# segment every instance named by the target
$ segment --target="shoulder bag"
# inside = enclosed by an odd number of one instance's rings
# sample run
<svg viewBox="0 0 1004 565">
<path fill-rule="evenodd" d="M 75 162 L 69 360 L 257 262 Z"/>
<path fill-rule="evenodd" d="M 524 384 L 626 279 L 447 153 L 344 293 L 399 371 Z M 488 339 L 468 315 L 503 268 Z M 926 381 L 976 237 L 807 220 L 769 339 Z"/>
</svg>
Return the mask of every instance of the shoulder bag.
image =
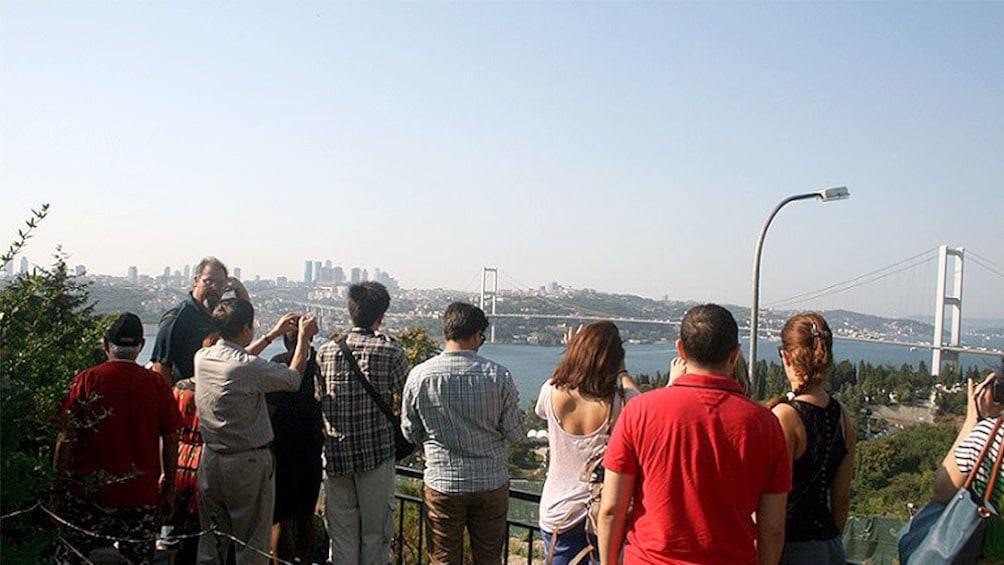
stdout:
<svg viewBox="0 0 1004 565">
<path fill-rule="evenodd" d="M 977 473 L 984 461 L 1004 419 L 998 419 L 964 484 L 946 506 L 931 500 L 899 533 L 898 545 L 900 560 L 904 565 L 922 565 L 975 563 L 979 556 L 984 532 L 991 517 L 999 514 L 990 502 L 1004 453 L 1004 445 L 1000 445 L 982 499 L 972 488 Z"/>
<path fill-rule="evenodd" d="M 375 389 L 372 384 L 363 374 L 356 359 L 343 338 L 336 341 L 344 357 L 351 367 L 352 373 L 390 423 L 394 432 L 395 450 L 395 461 L 400 461 L 415 452 L 417 445 L 406 439 L 402 433 L 399 419 Z"/>
</svg>

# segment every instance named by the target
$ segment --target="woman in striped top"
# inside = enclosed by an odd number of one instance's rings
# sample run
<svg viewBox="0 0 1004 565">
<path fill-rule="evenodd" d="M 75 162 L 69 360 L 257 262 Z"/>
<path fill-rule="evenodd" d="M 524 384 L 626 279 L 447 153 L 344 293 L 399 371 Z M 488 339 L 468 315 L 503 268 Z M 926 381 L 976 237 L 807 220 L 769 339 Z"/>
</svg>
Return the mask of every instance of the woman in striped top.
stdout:
<svg viewBox="0 0 1004 565">
<path fill-rule="evenodd" d="M 955 495 L 965 482 L 984 446 L 991 440 L 990 435 L 996 421 L 1004 410 L 1004 404 L 994 404 L 991 391 L 995 375 L 992 373 L 976 387 L 971 378 L 968 382 L 968 393 L 967 414 L 959 433 L 936 475 L 933 500 L 946 504 Z M 986 541 L 983 546 L 985 558 L 997 559 L 1004 558 L 1004 545 L 1000 539 L 1004 532 L 1000 518 L 995 518 L 988 529 Z M 999 476 L 990 500 L 998 510 L 1004 509 L 1004 477 Z M 984 493 L 989 480 L 986 462 L 977 473 L 973 489 L 980 495 Z M 1004 439 L 1004 425 L 996 433 L 986 457 L 991 462 L 995 459 Z"/>
</svg>

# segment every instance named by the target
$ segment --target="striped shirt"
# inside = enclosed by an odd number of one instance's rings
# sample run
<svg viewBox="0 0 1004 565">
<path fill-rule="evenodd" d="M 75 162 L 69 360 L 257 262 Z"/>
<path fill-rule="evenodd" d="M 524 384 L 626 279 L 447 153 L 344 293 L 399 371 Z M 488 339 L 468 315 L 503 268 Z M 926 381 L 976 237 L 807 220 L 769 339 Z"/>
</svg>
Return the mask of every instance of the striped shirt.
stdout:
<svg viewBox="0 0 1004 565">
<path fill-rule="evenodd" d="M 297 371 L 283 364 L 270 362 L 249 353 L 238 345 L 221 339 L 215 345 L 201 349 L 195 355 L 195 399 L 200 431 L 206 447 L 221 453 L 233 453 L 262 447 L 272 442 L 273 434 L 264 393 L 298 390 L 301 378 Z"/>
<path fill-rule="evenodd" d="M 967 476 L 971 471 L 981 451 L 988 441 L 991 432 L 997 419 L 983 419 L 955 449 L 955 458 L 960 471 Z M 989 475 L 1004 437 L 1004 424 L 998 431 L 990 448 L 977 474 L 974 484 L 974 490 L 981 495 L 985 493 Z M 997 509 L 1004 509 L 1004 465 L 1001 466 L 991 501 Z"/>
<path fill-rule="evenodd" d="M 344 358 L 338 344 L 332 341 L 319 348 L 317 355 L 320 375 L 316 382 L 316 395 L 321 404 L 325 430 L 324 456 L 327 473 L 335 475 L 342 475 L 372 470 L 393 456 L 395 451 L 392 425 L 353 374 L 349 361 Z M 346 341 L 362 372 L 390 407 L 396 408 L 395 397 L 400 393 L 408 373 L 409 364 L 403 349 L 390 337 L 362 328 L 353 328 L 347 336 Z"/>
<path fill-rule="evenodd" d="M 505 367 L 478 356 L 475 351 L 446 351 L 414 368 L 406 383 L 402 403 L 402 432 L 413 441 L 423 443 L 426 465 L 423 482 L 431 488 L 442 493 L 453 494 L 485 492 L 508 485 L 508 473 L 506 441 L 515 442 L 523 438 L 523 416 L 519 408 L 518 394 L 510 373 Z"/>
</svg>

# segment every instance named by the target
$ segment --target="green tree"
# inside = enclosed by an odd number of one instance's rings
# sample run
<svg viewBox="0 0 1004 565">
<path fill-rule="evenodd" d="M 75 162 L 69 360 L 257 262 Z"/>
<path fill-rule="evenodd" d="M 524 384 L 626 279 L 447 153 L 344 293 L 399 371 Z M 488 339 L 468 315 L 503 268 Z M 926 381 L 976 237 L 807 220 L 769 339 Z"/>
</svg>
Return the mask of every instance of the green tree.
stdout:
<svg viewBox="0 0 1004 565">
<path fill-rule="evenodd" d="M 440 352 L 440 346 L 438 342 L 430 338 L 425 330 L 421 328 L 411 328 L 401 332 L 397 337 L 398 344 L 404 349 L 410 364 L 413 367 L 439 354 Z"/>
<path fill-rule="evenodd" d="M 52 269 L 36 268 L 32 273 L 21 275 L 0 291 L 0 480 L 4 493 L 0 501 L 0 514 L 7 514 L 48 500 L 52 478 L 51 465 L 52 449 L 57 429 L 55 418 L 58 406 L 67 393 L 69 380 L 78 372 L 103 360 L 99 339 L 106 324 L 93 314 L 86 285 L 68 274 L 64 256 L 57 253 Z M 9 562 L 42 562 L 41 554 L 56 535 L 39 511 L 4 520 L 0 525 L 0 555 Z M 44 218 L 48 207 L 44 206 L 28 223 L 28 229 L 19 232 L 19 239 L 0 260 L 3 264 L 23 247 L 38 222 Z"/>
</svg>

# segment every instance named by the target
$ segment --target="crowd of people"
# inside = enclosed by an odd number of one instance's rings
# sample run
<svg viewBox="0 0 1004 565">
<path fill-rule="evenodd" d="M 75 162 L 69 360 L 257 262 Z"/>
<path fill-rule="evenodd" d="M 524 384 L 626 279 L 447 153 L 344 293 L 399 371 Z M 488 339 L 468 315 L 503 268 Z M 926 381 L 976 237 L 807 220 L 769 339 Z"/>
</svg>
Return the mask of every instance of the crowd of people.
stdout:
<svg viewBox="0 0 1004 565">
<path fill-rule="evenodd" d="M 312 349 L 318 326 L 311 316 L 289 313 L 260 336 L 249 294 L 218 259 L 208 257 L 197 266 L 190 296 L 162 316 L 148 371 L 135 362 L 144 344 L 142 321 L 129 312 L 114 319 L 103 340 L 108 361 L 75 376 L 63 408 L 54 459 L 57 480 L 50 508 L 76 527 L 67 529 L 56 561 L 74 562 L 111 540 L 130 563 L 151 563 L 160 526 L 179 542 L 174 562 L 208 564 L 313 561 L 315 517 L 321 484 L 330 564 L 386 564 L 390 558 L 394 527 L 396 457 L 402 441 L 419 444 L 424 460 L 423 500 L 431 564 L 461 563 L 466 529 L 473 563 L 500 564 L 507 540 L 508 484 L 507 445 L 525 437 L 514 378 L 506 368 L 478 354 L 490 324 L 482 309 L 458 301 L 443 313 L 445 345 L 440 354 L 412 368 L 401 346 L 379 331 L 391 299 L 385 287 L 373 281 L 352 285 L 347 293 L 351 330 Z M 787 320 L 778 350 L 792 392 L 765 407 L 750 398 L 736 320 L 726 308 L 708 303 L 689 310 L 682 321 L 668 386 L 641 394 L 628 371 L 622 339 L 613 322 L 596 322 L 581 328 L 569 339 L 565 356 L 541 389 L 533 412 L 547 424 L 549 460 L 538 513 L 548 563 L 846 563 L 840 535 L 847 520 L 856 444 L 850 417 L 825 386 L 833 367 L 833 332 L 820 314 L 804 312 Z M 988 437 L 1001 407 L 988 400 L 987 383 L 970 387 L 970 414 L 937 479 L 935 498 L 952 496 Z M 288 351 L 267 361 L 257 355 L 280 338 Z"/>
</svg>

